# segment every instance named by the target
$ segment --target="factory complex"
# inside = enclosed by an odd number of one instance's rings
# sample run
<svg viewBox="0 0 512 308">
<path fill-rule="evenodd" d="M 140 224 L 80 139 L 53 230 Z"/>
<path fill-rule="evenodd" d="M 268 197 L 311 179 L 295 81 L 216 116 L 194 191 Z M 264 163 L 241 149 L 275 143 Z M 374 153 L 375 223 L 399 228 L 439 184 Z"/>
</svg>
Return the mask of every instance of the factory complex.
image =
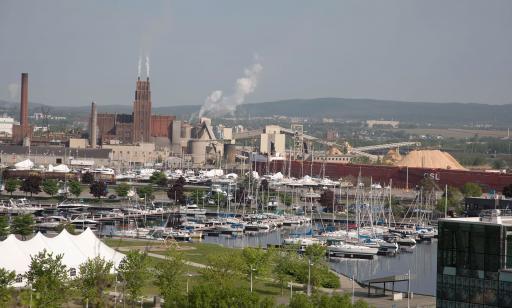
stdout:
<svg viewBox="0 0 512 308">
<path fill-rule="evenodd" d="M 419 149 L 420 143 L 412 141 L 357 147 L 352 147 L 347 142 L 340 144 L 336 143 L 336 138 L 321 138 L 309 135 L 305 132 L 302 124 L 293 124 L 288 128 L 270 124 L 258 129 L 245 130 L 239 124 L 234 128 L 220 124 L 214 125 L 211 118 L 201 117 L 187 121 L 172 115 L 158 115 L 152 113 L 150 77 L 143 79 L 139 76 L 136 82 L 132 113 L 100 113 L 96 102 L 92 102 L 87 132 L 65 135 L 59 145 L 51 142 L 57 138 L 46 138 L 36 137 L 28 116 L 28 73 L 21 74 L 20 122 L 3 121 L 2 131 L 5 136 L 10 134 L 10 143 L 0 144 L 0 162 L 9 172 L 3 174 L 18 177 L 24 175 L 13 171 L 29 164 L 30 168 L 56 178 L 55 172 L 106 169 L 111 181 L 115 181 L 115 175 L 142 168 L 169 169 L 173 168 L 188 169 L 224 168 L 232 170 L 239 170 L 251 166 L 262 174 L 279 173 L 299 178 L 306 176 L 325 177 L 335 180 L 348 176 L 359 176 L 370 177 L 384 184 L 392 180 L 396 187 L 412 188 L 427 176 L 443 184 L 460 186 L 469 181 L 480 184 L 486 190 L 501 189 L 512 182 L 512 176 L 505 173 L 492 173 L 468 171 L 448 153 L 437 150 Z M 361 164 L 359 158 L 364 158 L 367 163 Z M 367 124 L 380 125 L 379 121 Z"/>
</svg>

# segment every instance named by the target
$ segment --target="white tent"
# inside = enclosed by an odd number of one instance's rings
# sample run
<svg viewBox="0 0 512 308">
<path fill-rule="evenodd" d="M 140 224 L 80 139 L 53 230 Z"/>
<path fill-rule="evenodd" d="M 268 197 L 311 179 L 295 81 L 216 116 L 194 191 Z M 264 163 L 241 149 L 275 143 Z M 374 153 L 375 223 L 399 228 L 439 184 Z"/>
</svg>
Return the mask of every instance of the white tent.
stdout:
<svg viewBox="0 0 512 308">
<path fill-rule="evenodd" d="M 14 166 L 16 170 L 27 170 L 31 169 L 34 165 L 34 163 L 29 159 L 22 161 L 15 164 Z"/>
<path fill-rule="evenodd" d="M 0 242 L 0 251 L 6 252 L 0 258 L 0 267 L 11 271 L 15 271 L 17 275 L 22 275 L 28 271 L 31 263 L 31 257 L 44 250 L 55 255 L 63 254 L 62 263 L 67 266 L 68 270 L 78 272 L 79 265 L 90 259 L 94 258 L 98 256 L 108 261 L 112 261 L 116 269 L 125 255 L 109 247 L 96 237 L 93 232 L 89 229 L 78 235 L 71 235 L 64 229 L 60 234 L 52 238 L 47 237 L 38 232 L 32 239 L 25 241 L 19 240 L 12 234 L 7 237 L 4 241 Z M 26 282 L 17 280 L 15 287 L 23 287 Z"/>
</svg>

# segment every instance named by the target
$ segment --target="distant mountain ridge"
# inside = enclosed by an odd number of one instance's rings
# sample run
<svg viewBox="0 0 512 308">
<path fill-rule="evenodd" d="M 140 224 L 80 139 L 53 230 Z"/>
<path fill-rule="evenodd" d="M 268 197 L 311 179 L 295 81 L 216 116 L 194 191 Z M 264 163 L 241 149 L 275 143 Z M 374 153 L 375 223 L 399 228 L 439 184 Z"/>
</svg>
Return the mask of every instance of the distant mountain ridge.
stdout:
<svg viewBox="0 0 512 308">
<path fill-rule="evenodd" d="M 415 102 L 369 99 L 331 98 L 315 98 L 313 99 L 293 99 L 256 103 L 243 104 L 237 108 L 236 115 L 242 117 L 266 117 L 276 115 L 281 116 L 311 118 L 329 118 L 347 120 L 361 120 L 374 119 L 397 120 L 410 123 L 455 124 L 489 124 L 506 127 L 510 121 L 510 115 L 512 115 L 512 104 L 500 105 L 492 105 L 477 103 L 441 103 Z M 154 114 L 171 114 L 187 119 L 190 115 L 199 111 L 201 105 L 181 105 L 179 106 L 162 106 L 153 108 Z M 86 117 L 90 111 L 90 105 L 76 107 L 56 106 L 50 106 L 52 114 Z M 132 105 L 98 105 L 98 112 L 116 113 L 131 113 Z M 19 104 L 0 100 L 0 108 L 13 112 L 19 109 Z M 41 107 L 46 105 L 30 102 L 30 112 L 39 112 Z"/>
</svg>

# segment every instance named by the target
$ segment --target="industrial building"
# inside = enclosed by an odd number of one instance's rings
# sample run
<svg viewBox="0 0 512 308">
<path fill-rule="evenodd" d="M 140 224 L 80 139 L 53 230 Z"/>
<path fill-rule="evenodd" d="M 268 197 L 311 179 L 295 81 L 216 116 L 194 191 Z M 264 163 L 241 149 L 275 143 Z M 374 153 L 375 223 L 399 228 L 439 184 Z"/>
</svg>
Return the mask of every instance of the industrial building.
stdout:
<svg viewBox="0 0 512 308">
<path fill-rule="evenodd" d="M 111 150 L 111 162 L 108 166 L 121 170 L 137 166 L 143 166 L 157 162 L 166 163 L 170 153 L 169 148 L 163 147 L 158 150 L 154 143 L 139 143 L 135 145 L 126 145 L 122 144 L 116 145 L 106 144 L 102 146 L 102 149 Z"/>
<path fill-rule="evenodd" d="M 158 141 L 164 144 L 170 144 L 171 128 L 175 116 L 169 115 L 152 115 L 152 107 L 150 83 L 149 77 L 142 81 L 139 75 L 136 83 L 135 98 L 133 104 L 133 110 L 132 114 L 98 113 L 96 103 L 92 102 L 89 128 L 90 143 L 93 147 L 99 144 L 127 144 L 148 143 Z"/>
<path fill-rule="evenodd" d="M 224 155 L 224 148 L 226 144 L 232 144 L 232 128 L 220 127 L 222 138 L 217 138 L 212 127 L 211 119 L 202 117 L 198 122 L 193 125 L 189 123 L 181 121 L 173 121 L 171 132 L 171 149 L 174 154 L 184 156 L 188 156 L 194 165 L 213 164 L 223 159 Z"/>
</svg>

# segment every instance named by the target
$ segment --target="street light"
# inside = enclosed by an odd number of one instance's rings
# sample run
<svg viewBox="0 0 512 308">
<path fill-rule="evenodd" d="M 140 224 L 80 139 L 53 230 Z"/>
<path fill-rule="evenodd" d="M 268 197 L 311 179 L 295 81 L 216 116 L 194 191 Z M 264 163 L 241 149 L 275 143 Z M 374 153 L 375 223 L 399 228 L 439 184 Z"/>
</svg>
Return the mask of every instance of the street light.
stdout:
<svg viewBox="0 0 512 308">
<path fill-rule="evenodd" d="M 310 257 L 308 260 L 308 279 L 307 292 L 307 296 L 311 296 L 311 266 L 314 264 L 311 261 Z"/>
<path fill-rule="evenodd" d="M 256 269 L 252 267 L 252 266 L 251 264 L 250 271 L 250 290 L 251 294 L 253 291 L 253 271 L 256 271 Z"/>
<path fill-rule="evenodd" d="M 186 291 L 187 295 L 189 292 L 189 278 L 193 276 L 191 275 L 193 274 L 187 273 L 186 289 Z"/>
</svg>

